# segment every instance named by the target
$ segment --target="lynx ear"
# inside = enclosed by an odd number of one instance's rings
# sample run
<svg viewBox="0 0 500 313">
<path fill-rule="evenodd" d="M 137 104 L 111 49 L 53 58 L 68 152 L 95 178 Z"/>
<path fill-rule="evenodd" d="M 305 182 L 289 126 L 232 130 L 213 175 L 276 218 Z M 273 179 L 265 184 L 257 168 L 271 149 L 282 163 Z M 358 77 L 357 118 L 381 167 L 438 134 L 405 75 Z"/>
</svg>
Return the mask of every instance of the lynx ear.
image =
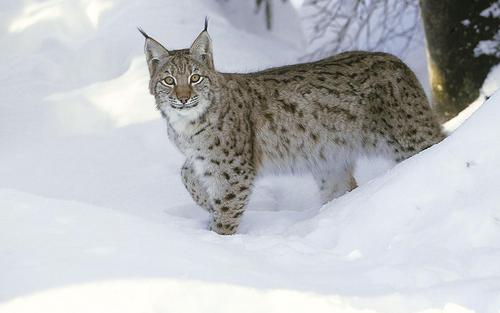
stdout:
<svg viewBox="0 0 500 313">
<path fill-rule="evenodd" d="M 209 19 L 205 18 L 205 26 L 204 30 L 200 33 L 193 43 L 190 49 L 191 56 L 196 60 L 207 65 L 209 68 L 213 69 L 214 67 L 213 63 L 212 46 L 211 39 L 207 31 L 208 27 L 208 20 Z"/>
<path fill-rule="evenodd" d="M 168 50 L 155 40 L 145 33 L 142 29 L 138 27 L 138 29 L 145 38 L 145 42 L 144 51 L 145 52 L 149 70 L 151 77 L 153 76 L 157 69 L 157 67 L 161 59 L 169 55 Z"/>
</svg>

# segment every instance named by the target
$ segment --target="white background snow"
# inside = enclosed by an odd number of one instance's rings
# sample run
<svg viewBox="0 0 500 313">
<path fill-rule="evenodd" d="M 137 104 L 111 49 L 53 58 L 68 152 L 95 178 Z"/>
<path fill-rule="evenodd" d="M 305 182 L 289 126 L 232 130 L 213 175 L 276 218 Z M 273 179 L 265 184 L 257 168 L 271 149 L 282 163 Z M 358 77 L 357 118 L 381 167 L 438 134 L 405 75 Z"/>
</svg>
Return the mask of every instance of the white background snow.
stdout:
<svg viewBox="0 0 500 313">
<path fill-rule="evenodd" d="M 363 160 L 357 174 L 362 186 L 320 208 L 316 187 L 309 177 L 270 177 L 259 181 L 238 235 L 220 236 L 207 230 L 208 213 L 196 206 L 180 182 L 179 171 L 184 157 L 168 142 L 165 125 L 154 108 L 153 98 L 147 93 L 148 75 L 142 51 L 143 39 L 134 27 L 139 25 L 171 49 L 188 47 L 201 29 L 205 15 L 210 17 L 209 31 L 213 39 L 216 67 L 223 71 L 251 71 L 295 62 L 308 51 L 300 24 L 300 7 L 278 1 L 273 32 L 266 31 L 263 16 L 253 15 L 254 1 L 67 0 L 25 1 L 2 1 L 0 13 L 0 268 L 0 312 L 448 312 L 500 312 L 500 117 L 499 66 L 490 75 L 475 106 L 445 126 L 451 134 L 441 143 L 388 170 L 388 164 L 382 160 Z M 420 43 L 405 58 L 425 85 L 427 80 L 424 48 Z"/>
</svg>

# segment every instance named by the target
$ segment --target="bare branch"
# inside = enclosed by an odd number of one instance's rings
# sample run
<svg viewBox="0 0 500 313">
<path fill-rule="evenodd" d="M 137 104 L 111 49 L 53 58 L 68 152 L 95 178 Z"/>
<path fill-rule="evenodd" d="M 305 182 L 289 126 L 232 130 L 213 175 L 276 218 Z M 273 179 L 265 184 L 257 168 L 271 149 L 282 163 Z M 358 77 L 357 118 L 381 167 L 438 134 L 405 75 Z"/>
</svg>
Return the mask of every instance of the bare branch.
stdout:
<svg viewBox="0 0 500 313">
<path fill-rule="evenodd" d="M 348 50 L 383 50 L 397 54 L 404 54 L 420 30 L 420 21 L 418 0 L 306 0 L 305 5 L 306 14 L 305 19 L 307 24 L 314 25 L 305 31 L 310 39 L 310 44 L 313 48 L 311 53 L 305 57 L 309 59 L 316 59 Z"/>
</svg>

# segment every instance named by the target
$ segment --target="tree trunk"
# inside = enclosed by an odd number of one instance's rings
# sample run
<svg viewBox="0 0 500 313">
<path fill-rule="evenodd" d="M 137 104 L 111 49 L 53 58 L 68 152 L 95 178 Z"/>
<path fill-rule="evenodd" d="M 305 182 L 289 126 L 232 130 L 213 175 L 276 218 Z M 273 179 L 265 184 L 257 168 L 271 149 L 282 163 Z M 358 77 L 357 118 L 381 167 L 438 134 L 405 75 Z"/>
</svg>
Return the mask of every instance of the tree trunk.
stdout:
<svg viewBox="0 0 500 313">
<path fill-rule="evenodd" d="M 423 20 L 427 44 L 430 79 L 432 90 L 433 104 L 441 120 L 445 121 L 456 115 L 479 96 L 479 90 L 492 66 L 500 63 L 498 51 L 489 55 L 478 53 L 476 48 L 481 40 L 493 40 L 499 28 L 499 19 L 490 14 L 480 13 L 492 6 L 495 1 L 487 0 L 420 0 L 421 13 Z"/>
</svg>

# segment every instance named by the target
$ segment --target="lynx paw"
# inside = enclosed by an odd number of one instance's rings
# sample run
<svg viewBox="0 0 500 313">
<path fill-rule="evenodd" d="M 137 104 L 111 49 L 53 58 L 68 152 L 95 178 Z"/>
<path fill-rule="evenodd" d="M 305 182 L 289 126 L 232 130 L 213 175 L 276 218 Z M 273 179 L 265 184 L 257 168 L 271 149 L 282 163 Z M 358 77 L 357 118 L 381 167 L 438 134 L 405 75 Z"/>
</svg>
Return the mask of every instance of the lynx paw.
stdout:
<svg viewBox="0 0 500 313">
<path fill-rule="evenodd" d="M 228 223 L 224 223 L 216 221 L 217 220 L 212 220 L 209 225 L 209 229 L 221 235 L 230 235 L 235 234 L 238 226 L 237 224 L 233 224 L 229 222 Z"/>
</svg>

